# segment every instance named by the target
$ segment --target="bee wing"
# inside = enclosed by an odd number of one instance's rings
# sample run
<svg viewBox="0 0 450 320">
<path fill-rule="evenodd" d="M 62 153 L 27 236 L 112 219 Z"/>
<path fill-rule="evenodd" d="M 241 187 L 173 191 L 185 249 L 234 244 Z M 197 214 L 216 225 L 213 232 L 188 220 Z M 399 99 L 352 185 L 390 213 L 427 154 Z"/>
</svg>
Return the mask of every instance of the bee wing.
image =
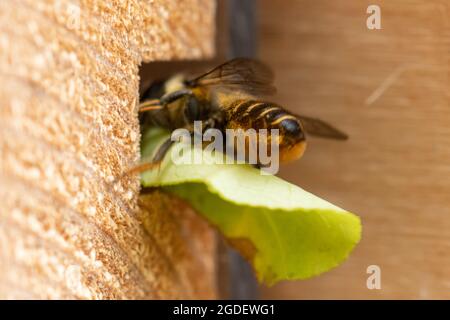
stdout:
<svg viewBox="0 0 450 320">
<path fill-rule="evenodd" d="M 304 116 L 296 115 L 302 123 L 303 127 L 307 133 L 316 136 L 326 138 L 341 140 L 348 140 L 348 135 L 339 130 L 327 123 L 319 119 Z"/>
<path fill-rule="evenodd" d="M 236 58 L 222 64 L 206 73 L 194 79 L 187 81 L 188 86 L 194 87 L 199 86 L 204 86 L 215 87 L 215 89 L 236 90 L 255 95 L 268 95 L 273 94 L 277 91 L 273 85 L 274 75 L 270 68 L 263 63 L 257 60 L 246 58 Z"/>
</svg>

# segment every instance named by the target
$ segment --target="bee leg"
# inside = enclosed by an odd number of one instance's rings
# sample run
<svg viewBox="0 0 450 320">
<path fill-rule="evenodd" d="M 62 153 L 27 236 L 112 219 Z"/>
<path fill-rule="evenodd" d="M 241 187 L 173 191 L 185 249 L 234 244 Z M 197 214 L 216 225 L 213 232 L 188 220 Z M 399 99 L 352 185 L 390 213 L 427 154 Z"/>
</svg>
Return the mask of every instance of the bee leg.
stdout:
<svg viewBox="0 0 450 320">
<path fill-rule="evenodd" d="M 158 149 L 154 156 L 152 160 L 154 162 L 160 162 L 162 161 L 172 145 L 173 145 L 175 141 L 171 140 L 171 138 L 169 138 L 165 140 Z"/>
<path fill-rule="evenodd" d="M 223 124 L 224 116 L 223 112 L 215 112 L 206 120 L 205 120 L 203 124 L 204 130 L 205 131 L 210 128 L 221 129 Z"/>
<path fill-rule="evenodd" d="M 216 121 L 214 121 L 216 120 L 211 118 L 206 120 L 205 120 L 203 124 L 204 128 L 204 132 L 205 131 L 209 129 L 215 128 Z"/>
<path fill-rule="evenodd" d="M 169 138 L 163 142 L 150 162 L 144 162 L 133 167 L 126 171 L 120 178 L 121 179 L 126 176 L 128 176 L 141 173 L 155 168 L 156 166 L 159 169 L 161 165 L 162 161 L 167 153 L 174 142 Z"/>
<path fill-rule="evenodd" d="M 152 169 L 157 167 L 159 168 L 161 164 L 161 161 L 157 162 L 151 161 L 149 162 L 145 162 L 135 166 L 128 170 L 123 174 L 121 176 L 119 180 L 120 180 L 126 176 L 129 176 L 141 173 Z"/>
</svg>

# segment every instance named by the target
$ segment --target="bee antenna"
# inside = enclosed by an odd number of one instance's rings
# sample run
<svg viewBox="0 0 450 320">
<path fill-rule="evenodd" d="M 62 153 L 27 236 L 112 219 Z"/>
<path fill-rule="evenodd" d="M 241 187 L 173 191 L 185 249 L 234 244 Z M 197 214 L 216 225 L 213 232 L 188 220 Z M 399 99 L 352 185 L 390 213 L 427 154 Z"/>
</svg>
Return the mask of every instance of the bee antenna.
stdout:
<svg viewBox="0 0 450 320">
<path fill-rule="evenodd" d="M 139 107 L 139 113 L 152 110 L 158 110 L 163 108 L 163 106 L 161 106 L 160 101 L 159 99 L 151 99 L 140 104 Z"/>
</svg>

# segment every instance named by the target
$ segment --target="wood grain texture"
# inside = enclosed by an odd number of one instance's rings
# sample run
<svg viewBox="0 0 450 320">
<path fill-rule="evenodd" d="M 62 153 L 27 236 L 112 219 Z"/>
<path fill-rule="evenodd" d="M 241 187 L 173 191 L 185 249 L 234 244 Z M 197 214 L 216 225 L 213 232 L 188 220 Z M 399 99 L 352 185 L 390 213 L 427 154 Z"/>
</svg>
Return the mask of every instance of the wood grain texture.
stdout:
<svg viewBox="0 0 450 320">
<path fill-rule="evenodd" d="M 366 10 L 372 1 L 287 1 L 279 2 L 264 0 L 260 3 L 260 57 L 275 67 L 279 94 L 274 99 L 292 110 L 324 119 L 338 126 L 350 135 L 350 140 L 344 143 L 311 139 L 305 157 L 297 163 L 284 167 L 281 176 L 326 199 L 361 216 L 363 224 L 363 239 L 346 263 L 334 270 L 317 278 L 301 282 L 285 283 L 264 291 L 264 298 L 450 298 L 450 140 L 449 75 L 450 31 L 449 27 L 450 5 L 444 0 L 376 1 L 382 11 L 382 30 L 367 30 L 366 25 Z M 370 265 L 379 265 L 382 273 L 382 290 L 368 290 L 366 286 L 366 268 Z"/>
<path fill-rule="evenodd" d="M 212 56 L 214 46 L 214 1 L 207 0 L 115 1 L 91 0 L 39 1 L 0 1 L 0 202 L 0 298 L 121 298 L 212 298 L 216 296 L 215 235 L 185 204 L 158 193 L 147 195 L 138 202 L 139 184 L 137 176 L 115 182 L 127 168 L 135 164 L 139 157 L 139 133 L 137 113 L 139 80 L 138 71 L 140 62 L 165 59 L 193 59 Z M 193 28 L 194 24 L 203 28 Z"/>
</svg>

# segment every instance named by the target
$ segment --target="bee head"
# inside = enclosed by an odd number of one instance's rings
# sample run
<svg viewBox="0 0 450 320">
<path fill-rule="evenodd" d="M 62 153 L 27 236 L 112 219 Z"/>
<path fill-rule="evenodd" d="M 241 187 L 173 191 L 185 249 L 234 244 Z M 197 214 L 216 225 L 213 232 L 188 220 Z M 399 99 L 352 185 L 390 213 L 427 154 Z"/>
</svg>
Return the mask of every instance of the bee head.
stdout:
<svg viewBox="0 0 450 320">
<path fill-rule="evenodd" d="M 166 81 L 164 85 L 165 93 L 175 92 L 176 91 L 181 90 L 185 88 L 185 76 L 182 74 L 176 74 L 167 80 Z"/>
</svg>

